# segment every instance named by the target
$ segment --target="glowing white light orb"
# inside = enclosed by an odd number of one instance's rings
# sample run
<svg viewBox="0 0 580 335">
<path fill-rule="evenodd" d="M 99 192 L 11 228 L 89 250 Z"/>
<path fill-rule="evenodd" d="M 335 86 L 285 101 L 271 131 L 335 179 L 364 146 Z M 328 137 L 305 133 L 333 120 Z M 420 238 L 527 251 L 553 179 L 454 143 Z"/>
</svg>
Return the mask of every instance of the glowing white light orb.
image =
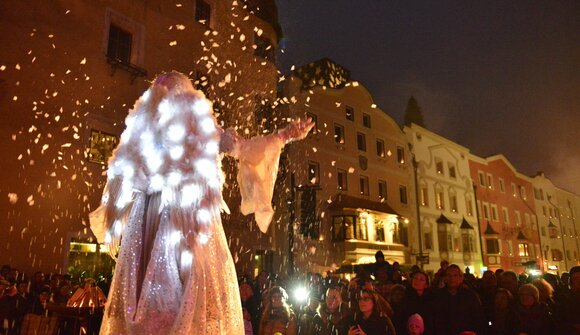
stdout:
<svg viewBox="0 0 580 335">
<path fill-rule="evenodd" d="M 108 232 L 106 232 L 104 240 L 104 243 L 108 243 L 107 244 L 112 242 L 112 238 L 110 233 Z"/>
<path fill-rule="evenodd" d="M 113 229 L 114 233 L 116 236 L 120 236 L 122 232 L 122 225 L 121 221 L 117 220 L 116 220 L 113 225 Z"/>
<path fill-rule="evenodd" d="M 182 178 L 182 174 L 178 172 L 172 172 L 168 174 L 167 181 L 170 186 L 176 186 L 181 182 Z"/>
<path fill-rule="evenodd" d="M 181 240 L 182 235 L 180 231 L 175 231 L 171 232 L 168 239 L 170 244 L 170 245 L 174 246 L 178 244 Z"/>
<path fill-rule="evenodd" d="M 191 252 L 187 250 L 186 250 L 181 253 L 181 266 L 184 268 L 188 268 L 191 266 L 193 258 L 193 256 Z"/>
<path fill-rule="evenodd" d="M 192 206 L 192 204 L 199 202 L 200 199 L 202 194 L 201 188 L 199 185 L 195 184 L 188 184 L 183 187 L 181 191 L 181 205 L 183 208 Z"/>
<path fill-rule="evenodd" d="M 192 107 L 192 110 L 197 116 L 209 114 L 211 110 L 211 107 L 208 101 L 204 99 L 200 99 L 195 102 Z"/>
<path fill-rule="evenodd" d="M 308 299 L 309 293 L 309 291 L 304 287 L 299 287 L 294 290 L 294 297 L 297 302 L 304 302 Z"/>
<path fill-rule="evenodd" d="M 202 208 L 197 211 L 197 219 L 199 223 L 208 224 L 211 222 L 211 215 L 209 210 L 204 208 Z"/>
<path fill-rule="evenodd" d="M 163 125 L 173 118 L 176 108 L 175 110 L 174 106 L 166 99 L 159 104 L 158 109 L 159 121 L 158 121 L 160 125 Z"/>
<path fill-rule="evenodd" d="M 185 127 L 179 124 L 173 124 L 168 127 L 167 132 L 169 140 L 175 142 L 181 142 L 184 138 L 186 134 L 186 132 Z"/>
<path fill-rule="evenodd" d="M 210 141 L 206 144 L 205 149 L 206 153 L 207 153 L 211 155 L 217 154 L 219 151 L 219 146 L 218 142 L 214 141 Z"/>
<path fill-rule="evenodd" d="M 202 244 L 206 244 L 208 242 L 209 238 L 207 234 L 201 233 L 200 233 L 198 237 L 200 243 Z"/>
<path fill-rule="evenodd" d="M 178 160 L 183 156 L 184 150 L 183 146 L 179 145 L 179 146 L 172 147 L 169 151 L 170 157 L 174 160 Z"/>
<path fill-rule="evenodd" d="M 163 189 L 164 184 L 164 180 L 163 176 L 157 174 L 151 177 L 150 186 L 151 190 L 155 191 L 159 191 Z"/>
<path fill-rule="evenodd" d="M 214 161 L 212 161 L 208 159 L 200 159 L 195 162 L 195 167 L 198 173 L 199 173 L 203 176 L 208 179 L 213 178 L 215 178 L 217 167 Z"/>
<path fill-rule="evenodd" d="M 210 117 L 207 117 L 200 121 L 200 125 L 199 125 L 201 129 L 205 134 L 209 134 L 215 131 L 215 123 L 214 119 Z"/>
</svg>

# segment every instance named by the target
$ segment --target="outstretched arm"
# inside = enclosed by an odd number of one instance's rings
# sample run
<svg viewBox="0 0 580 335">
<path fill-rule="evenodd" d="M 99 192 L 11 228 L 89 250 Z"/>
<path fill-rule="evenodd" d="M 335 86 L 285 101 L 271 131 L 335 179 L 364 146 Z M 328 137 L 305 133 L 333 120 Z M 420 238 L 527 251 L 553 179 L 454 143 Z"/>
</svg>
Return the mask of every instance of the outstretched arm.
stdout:
<svg viewBox="0 0 580 335">
<path fill-rule="evenodd" d="M 293 141 L 304 139 L 308 134 L 310 130 L 314 127 L 314 122 L 311 117 L 303 121 L 299 119 L 291 122 L 287 127 L 279 131 L 277 134 L 283 140 L 285 144 L 289 143 Z"/>
</svg>

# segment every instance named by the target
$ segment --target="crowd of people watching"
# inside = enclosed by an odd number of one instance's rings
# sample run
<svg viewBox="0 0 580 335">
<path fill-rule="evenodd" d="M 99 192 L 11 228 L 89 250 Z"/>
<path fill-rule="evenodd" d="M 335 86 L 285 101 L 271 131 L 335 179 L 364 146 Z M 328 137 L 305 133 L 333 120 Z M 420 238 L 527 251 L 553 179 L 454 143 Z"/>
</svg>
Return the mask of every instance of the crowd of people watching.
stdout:
<svg viewBox="0 0 580 335">
<path fill-rule="evenodd" d="M 458 265 L 443 261 L 439 270 L 431 276 L 415 265 L 407 272 L 402 271 L 398 263 L 391 264 L 385 261 L 381 251 L 375 255 L 377 261 L 369 272 L 361 272 L 349 280 L 335 276 L 324 278 L 319 274 L 307 274 L 303 280 L 277 278 L 262 271 L 254 281 L 244 278 L 240 279 L 240 290 L 246 325 L 246 334 L 269 335 L 381 335 L 385 334 L 414 335 L 503 335 L 580 334 L 580 266 L 575 266 L 560 276 L 550 273 L 534 276 L 507 270 L 485 271 L 481 278 L 477 278 L 466 268 L 464 272 Z M 309 293 L 308 299 L 301 303 L 288 296 L 286 289 L 293 290 L 301 284 L 305 285 Z"/>
<path fill-rule="evenodd" d="M 310 273 L 297 278 L 288 278 L 262 272 L 255 278 L 241 277 L 239 281 L 240 294 L 246 335 L 380 335 L 384 334 L 437 335 L 501 335 L 580 334 L 580 266 L 575 266 L 560 276 L 549 273 L 531 276 L 507 270 L 486 271 L 478 279 L 466 268 L 464 272 L 458 265 L 443 261 L 439 270 L 431 275 L 414 266 L 408 271 L 402 271 L 398 263 L 389 264 L 379 250 L 376 255 L 376 261 L 367 272 L 361 271 L 352 279 L 331 275 L 324 278 L 321 274 Z M 28 280 L 17 270 L 5 265 L 0 272 L 0 334 L 71 334 L 78 330 L 61 318 L 55 317 L 49 305 L 66 305 L 77 288 L 83 286 L 66 275 L 53 275 L 48 278 L 40 271 Z M 299 288 L 308 293 L 303 300 L 288 295 L 287 291 L 294 291 Z M 46 324 L 43 329 L 38 328 L 43 320 L 52 320 L 52 325 Z"/>
</svg>

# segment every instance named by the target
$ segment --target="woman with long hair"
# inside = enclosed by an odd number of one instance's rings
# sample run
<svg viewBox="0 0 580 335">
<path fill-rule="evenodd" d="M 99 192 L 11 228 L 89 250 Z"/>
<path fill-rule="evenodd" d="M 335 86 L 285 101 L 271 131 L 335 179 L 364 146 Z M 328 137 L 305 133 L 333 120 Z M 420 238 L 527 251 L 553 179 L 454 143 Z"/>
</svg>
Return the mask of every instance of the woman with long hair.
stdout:
<svg viewBox="0 0 580 335">
<path fill-rule="evenodd" d="M 378 302 L 378 294 L 373 290 L 372 290 L 363 287 L 357 295 L 357 307 L 349 326 L 348 331 L 348 335 L 389 335 L 395 333 L 392 323 L 388 316 L 382 313 Z"/>
<path fill-rule="evenodd" d="M 297 322 L 295 314 L 290 306 L 287 302 L 288 296 L 285 290 L 282 287 L 276 286 L 270 289 L 267 295 L 266 303 L 261 318 L 259 328 L 259 335 L 297 335 Z"/>
</svg>

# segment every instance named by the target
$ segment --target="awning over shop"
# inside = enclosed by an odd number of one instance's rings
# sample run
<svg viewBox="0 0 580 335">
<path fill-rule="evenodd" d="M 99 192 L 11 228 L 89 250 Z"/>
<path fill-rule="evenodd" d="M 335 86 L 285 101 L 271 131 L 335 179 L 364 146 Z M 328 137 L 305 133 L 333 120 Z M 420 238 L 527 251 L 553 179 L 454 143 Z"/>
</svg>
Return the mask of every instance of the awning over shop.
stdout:
<svg viewBox="0 0 580 335">
<path fill-rule="evenodd" d="M 388 203 L 369 200 L 367 199 L 359 198 L 342 194 L 339 194 L 334 198 L 332 202 L 328 207 L 329 209 L 334 210 L 341 210 L 345 208 L 362 209 L 391 214 L 395 215 L 400 216 Z"/>
</svg>

